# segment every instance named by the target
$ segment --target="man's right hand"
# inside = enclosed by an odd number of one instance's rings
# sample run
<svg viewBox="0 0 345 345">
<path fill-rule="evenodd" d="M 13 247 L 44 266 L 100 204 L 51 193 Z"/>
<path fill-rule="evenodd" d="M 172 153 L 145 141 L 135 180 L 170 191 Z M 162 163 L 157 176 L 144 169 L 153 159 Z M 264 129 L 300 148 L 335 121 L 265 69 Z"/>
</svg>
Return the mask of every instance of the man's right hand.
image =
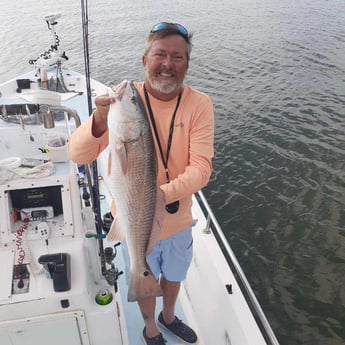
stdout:
<svg viewBox="0 0 345 345">
<path fill-rule="evenodd" d="M 93 116 L 92 133 L 94 137 L 100 137 L 107 129 L 107 118 L 110 104 L 114 103 L 116 99 L 112 96 L 104 95 L 100 95 L 102 96 L 98 96 L 95 100 L 96 110 Z"/>
</svg>

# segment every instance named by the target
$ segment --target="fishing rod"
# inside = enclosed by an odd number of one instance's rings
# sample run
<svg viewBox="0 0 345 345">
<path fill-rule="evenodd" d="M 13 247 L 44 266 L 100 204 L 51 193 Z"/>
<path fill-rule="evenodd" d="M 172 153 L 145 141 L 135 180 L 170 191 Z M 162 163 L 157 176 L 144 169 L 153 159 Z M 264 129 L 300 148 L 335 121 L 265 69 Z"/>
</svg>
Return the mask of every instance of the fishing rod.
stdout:
<svg viewBox="0 0 345 345">
<path fill-rule="evenodd" d="M 93 178 L 91 178 L 90 166 L 86 163 L 85 170 L 91 191 L 91 200 L 95 217 L 96 235 L 86 236 L 89 237 L 95 237 L 98 243 L 100 261 L 102 274 L 110 285 L 114 286 L 115 294 L 118 290 L 117 282 L 118 278 L 123 272 L 118 269 L 114 264 L 113 261 L 117 254 L 116 247 L 121 243 L 117 243 L 114 248 L 108 247 L 104 249 L 103 242 L 105 236 L 102 231 L 103 229 L 103 224 L 99 199 L 99 192 L 98 173 L 97 162 L 95 159 L 91 165 Z M 88 107 L 89 114 L 92 115 L 92 103 L 91 82 L 89 62 L 88 30 L 88 9 L 87 0 L 81 0 L 83 34 L 84 59 L 85 73 Z"/>
<path fill-rule="evenodd" d="M 82 19 L 83 37 L 84 60 L 85 70 L 86 87 L 87 91 L 87 95 L 88 109 L 90 115 L 92 112 L 91 85 L 90 79 L 89 55 L 88 33 L 88 7 L 87 0 L 81 0 Z"/>
<path fill-rule="evenodd" d="M 91 196 L 93 211 L 95 215 L 96 237 L 98 244 L 99 249 L 99 253 L 101 264 L 102 273 L 105 277 L 107 273 L 106 265 L 105 250 L 104 252 L 103 240 L 104 236 L 102 232 L 103 226 L 102 218 L 100 209 L 99 194 L 98 171 L 97 164 L 96 160 L 91 163 L 92 173 L 93 179 L 91 176 L 90 167 L 89 163 L 85 165 L 85 169 L 89 186 L 91 186 Z M 90 77 L 89 55 L 88 34 L 88 0 L 81 0 L 82 22 L 84 57 L 85 74 L 87 94 L 88 110 L 91 117 L 92 111 L 91 84 Z"/>
</svg>

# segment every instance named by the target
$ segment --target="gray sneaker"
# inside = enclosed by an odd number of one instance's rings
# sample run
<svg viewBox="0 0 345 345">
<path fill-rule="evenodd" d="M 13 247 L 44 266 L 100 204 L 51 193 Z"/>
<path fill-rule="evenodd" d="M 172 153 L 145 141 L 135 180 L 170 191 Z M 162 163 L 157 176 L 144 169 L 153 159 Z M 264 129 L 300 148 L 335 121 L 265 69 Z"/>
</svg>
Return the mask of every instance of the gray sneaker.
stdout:
<svg viewBox="0 0 345 345">
<path fill-rule="evenodd" d="M 146 327 L 145 327 L 142 334 L 143 339 L 145 344 L 148 345 L 165 345 L 167 341 L 164 339 L 161 333 L 155 337 L 151 338 L 147 337 L 146 332 Z"/>
<path fill-rule="evenodd" d="M 163 317 L 162 312 L 161 312 L 158 317 L 158 324 L 162 326 L 164 328 L 168 330 L 183 341 L 187 343 L 189 343 L 193 344 L 197 342 L 197 336 L 195 332 L 188 326 L 175 316 L 175 320 L 172 323 L 166 324 Z"/>
</svg>

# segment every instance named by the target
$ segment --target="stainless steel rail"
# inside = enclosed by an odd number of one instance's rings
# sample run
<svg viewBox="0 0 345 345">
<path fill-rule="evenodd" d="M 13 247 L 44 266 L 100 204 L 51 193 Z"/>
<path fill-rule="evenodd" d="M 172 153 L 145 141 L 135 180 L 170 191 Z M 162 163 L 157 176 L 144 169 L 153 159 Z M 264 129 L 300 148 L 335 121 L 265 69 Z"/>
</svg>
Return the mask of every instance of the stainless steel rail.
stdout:
<svg viewBox="0 0 345 345">
<path fill-rule="evenodd" d="M 264 313 L 249 283 L 239 263 L 226 238 L 218 222 L 205 197 L 202 191 L 199 191 L 197 194 L 200 199 L 202 207 L 206 210 L 204 211 L 207 221 L 207 227 L 206 231 L 210 231 L 215 232 L 225 250 L 228 257 L 236 272 L 236 273 L 245 289 L 245 291 L 250 301 L 251 305 L 260 321 L 262 327 L 267 337 L 268 341 L 270 341 L 271 345 L 280 345 Z"/>
<path fill-rule="evenodd" d="M 63 106 L 49 106 L 50 110 L 55 111 L 63 111 L 67 113 L 69 117 L 69 118 L 73 118 L 75 122 L 75 126 L 78 127 L 81 125 L 81 121 L 79 116 L 75 109 L 69 107 Z"/>
</svg>

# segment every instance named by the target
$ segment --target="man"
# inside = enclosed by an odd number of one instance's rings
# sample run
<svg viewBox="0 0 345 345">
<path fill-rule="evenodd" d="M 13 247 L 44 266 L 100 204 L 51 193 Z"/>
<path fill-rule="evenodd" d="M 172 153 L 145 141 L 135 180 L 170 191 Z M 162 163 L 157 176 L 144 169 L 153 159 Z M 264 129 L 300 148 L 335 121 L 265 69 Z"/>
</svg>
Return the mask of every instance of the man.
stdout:
<svg viewBox="0 0 345 345">
<path fill-rule="evenodd" d="M 158 174 L 157 179 L 158 187 L 163 191 L 167 205 L 164 221 L 161 229 L 160 240 L 146 259 L 151 271 L 160 282 L 163 293 L 163 309 L 158 318 L 158 323 L 187 343 L 194 343 L 198 340 L 195 332 L 175 316 L 175 306 L 181 283 L 185 278 L 192 259 L 192 238 L 191 227 L 192 223 L 191 204 L 192 195 L 208 183 L 212 170 L 214 123 L 213 103 L 206 94 L 199 92 L 183 83 L 189 64 L 191 49 L 191 34 L 180 24 L 162 22 L 153 27 L 147 40 L 146 50 L 142 60 L 146 76 L 145 81 L 134 83 L 145 104 L 153 133 L 158 161 Z M 101 96 L 95 100 L 96 110 L 87 122 L 81 125 L 70 138 L 69 149 L 71 159 L 81 164 L 93 161 L 108 144 L 107 118 L 110 104 L 116 101 L 113 97 Z M 147 297 L 137 300 L 145 323 L 143 337 L 146 345 L 164 345 L 165 341 L 156 324 L 155 315 L 156 297 Z M 111 241 L 111 232 L 107 236 Z"/>
</svg>

